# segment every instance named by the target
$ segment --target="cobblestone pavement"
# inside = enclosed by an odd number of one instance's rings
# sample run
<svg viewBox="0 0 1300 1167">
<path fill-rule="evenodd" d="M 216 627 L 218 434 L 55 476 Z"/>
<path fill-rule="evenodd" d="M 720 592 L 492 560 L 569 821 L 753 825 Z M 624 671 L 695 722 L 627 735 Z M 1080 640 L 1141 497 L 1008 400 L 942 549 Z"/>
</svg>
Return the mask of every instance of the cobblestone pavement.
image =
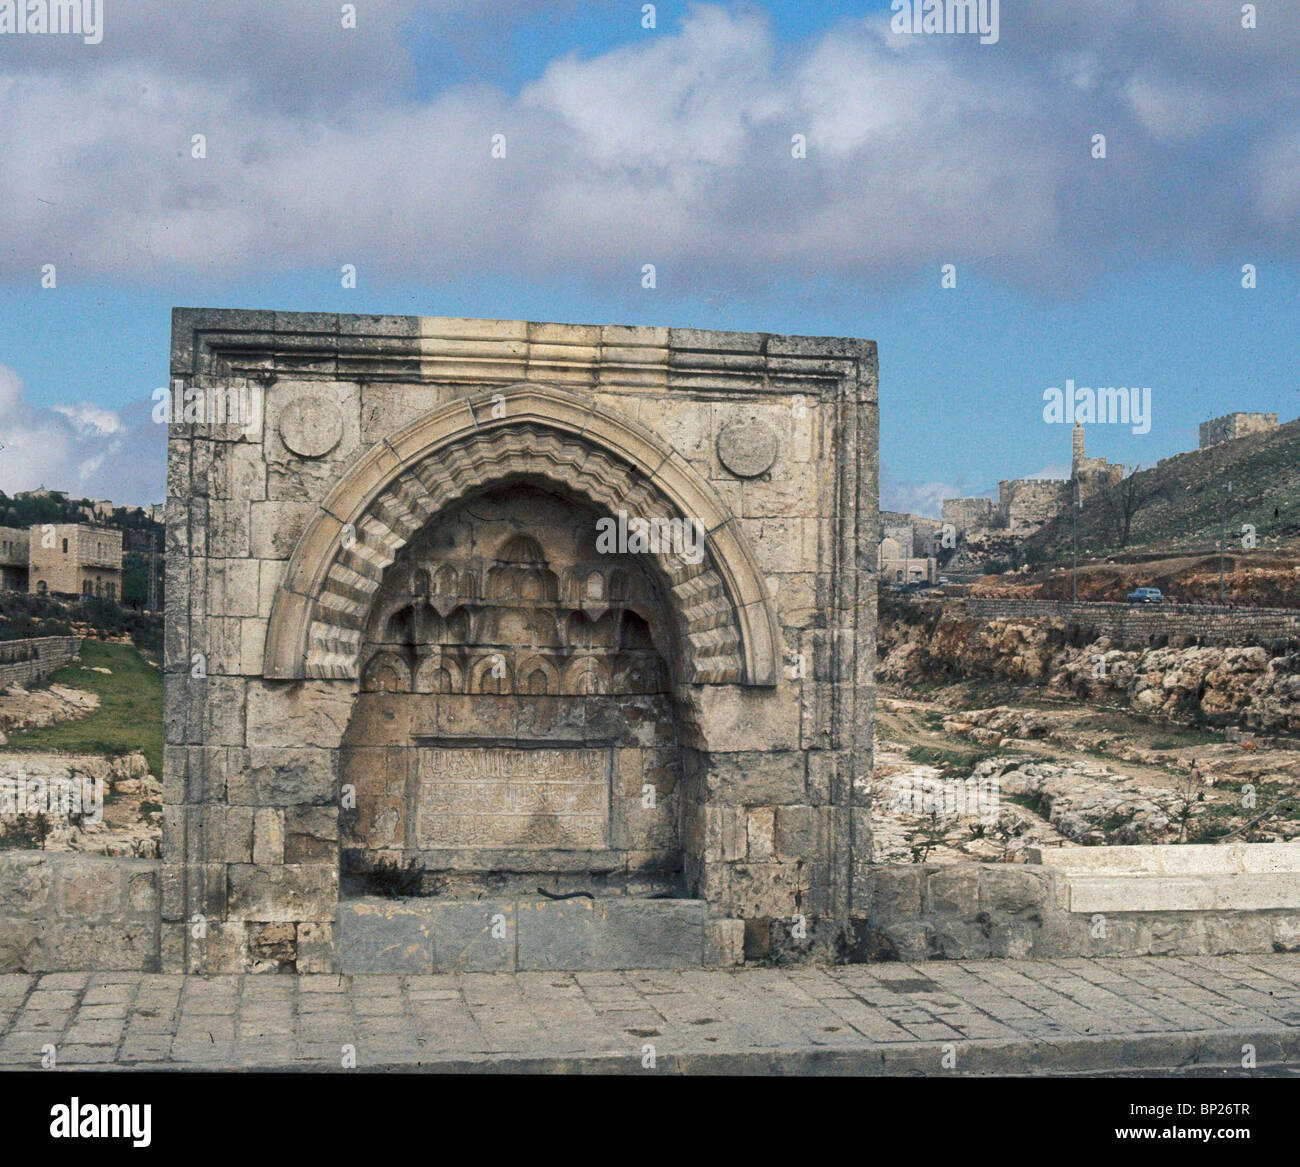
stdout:
<svg viewBox="0 0 1300 1167">
<path fill-rule="evenodd" d="M 52 1044 L 57 1068 L 342 1069 L 352 1046 L 357 1069 L 773 1073 L 1019 1073 L 1227 1067 L 1241 1070 L 1244 1046 L 1253 1046 L 1258 1066 L 1300 1066 L 1300 955 L 904 963 L 814 968 L 338 977 L 269 975 L 211 977 L 116 973 L 0 975 L 0 1066 L 36 1069 Z"/>
</svg>

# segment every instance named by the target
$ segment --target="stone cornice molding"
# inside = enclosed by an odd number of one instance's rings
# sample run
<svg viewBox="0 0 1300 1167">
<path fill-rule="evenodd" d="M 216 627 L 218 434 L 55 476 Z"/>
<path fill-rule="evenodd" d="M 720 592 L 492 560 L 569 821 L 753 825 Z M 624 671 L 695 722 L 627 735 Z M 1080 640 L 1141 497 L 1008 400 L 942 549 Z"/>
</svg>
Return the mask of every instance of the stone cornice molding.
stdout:
<svg viewBox="0 0 1300 1167">
<path fill-rule="evenodd" d="M 187 381 L 208 376 L 268 379 L 303 377 L 358 381 L 511 383 L 533 381 L 587 388 L 665 388 L 710 393 L 812 393 L 818 396 L 844 395 L 858 403 L 877 401 L 876 343 L 855 339 L 650 327 L 579 325 L 416 316 L 374 316 L 179 308 L 174 310 L 171 377 Z"/>
</svg>

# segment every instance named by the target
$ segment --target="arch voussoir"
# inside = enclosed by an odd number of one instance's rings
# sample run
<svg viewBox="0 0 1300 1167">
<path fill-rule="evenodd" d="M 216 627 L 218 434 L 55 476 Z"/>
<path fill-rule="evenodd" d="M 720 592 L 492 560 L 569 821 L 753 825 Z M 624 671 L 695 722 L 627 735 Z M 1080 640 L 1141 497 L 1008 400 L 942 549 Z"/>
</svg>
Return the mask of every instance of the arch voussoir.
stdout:
<svg viewBox="0 0 1300 1167">
<path fill-rule="evenodd" d="M 698 521 L 705 533 L 705 553 L 697 565 L 665 552 L 656 556 L 667 584 L 680 642 L 682 682 L 775 685 L 778 674 L 776 621 L 763 578 L 738 523 L 706 480 L 650 430 L 582 396 L 549 386 L 525 385 L 455 403 L 427 415 L 364 455 L 330 493 L 298 542 L 275 600 L 267 633 L 264 674 L 269 678 L 357 677 L 365 619 L 385 571 L 410 539 L 446 506 L 492 485 L 516 480 L 557 485 L 609 511 Z"/>
</svg>

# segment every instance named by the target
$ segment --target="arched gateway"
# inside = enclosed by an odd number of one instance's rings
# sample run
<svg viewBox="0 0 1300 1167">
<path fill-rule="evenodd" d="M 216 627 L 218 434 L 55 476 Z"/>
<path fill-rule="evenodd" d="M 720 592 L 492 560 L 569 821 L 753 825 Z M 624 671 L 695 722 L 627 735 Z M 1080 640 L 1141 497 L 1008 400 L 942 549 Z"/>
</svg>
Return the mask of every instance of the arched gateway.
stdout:
<svg viewBox="0 0 1300 1167">
<path fill-rule="evenodd" d="M 842 956 L 854 947 L 854 867 L 866 862 L 865 791 L 852 780 L 869 762 L 874 619 L 875 347 L 859 342 L 411 318 L 334 318 L 198 311 L 177 313 L 174 376 L 218 392 L 252 393 L 260 406 L 256 424 L 171 427 L 168 532 L 184 563 L 169 582 L 166 861 L 172 873 L 170 967 L 416 971 L 450 968 L 591 968 L 726 963 L 769 950 Z M 205 938 L 180 925 L 197 912 L 209 923 Z M 206 524 L 183 511 L 198 494 Z"/>
</svg>

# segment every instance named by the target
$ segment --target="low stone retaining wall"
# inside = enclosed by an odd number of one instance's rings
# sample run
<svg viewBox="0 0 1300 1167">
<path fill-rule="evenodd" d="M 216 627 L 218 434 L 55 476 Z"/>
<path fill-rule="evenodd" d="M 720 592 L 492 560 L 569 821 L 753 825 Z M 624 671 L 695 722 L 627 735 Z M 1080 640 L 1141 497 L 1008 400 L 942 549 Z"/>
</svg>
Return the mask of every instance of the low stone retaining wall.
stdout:
<svg viewBox="0 0 1300 1167">
<path fill-rule="evenodd" d="M 81 637 L 43 637 L 22 640 L 0 641 L 0 689 L 16 684 L 26 687 L 42 683 L 73 659 L 80 651 Z"/>
<path fill-rule="evenodd" d="M 1058 889 L 1061 906 L 1073 913 L 1124 913 L 1146 911 L 1237 911 L 1300 910 L 1300 844 L 1237 844 L 1216 845 L 1077 847 L 1033 849 L 1028 852 L 1029 863 L 1053 868 L 1064 877 Z"/>
<path fill-rule="evenodd" d="M 32 851 L 0 851 L 0 973 L 93 970 L 154 972 L 159 970 L 161 862 L 157 860 L 83 855 L 76 853 Z"/>
<path fill-rule="evenodd" d="M 1300 951 L 1300 845 L 1296 844 L 1044 849 L 1032 864 L 922 864 L 872 867 L 872 911 L 857 959 L 902 960 L 1178 955 Z M 613 897 L 600 901 L 534 901 L 344 900 L 339 909 L 343 972 L 511 971 L 529 969 L 692 967 L 721 964 L 702 904 L 696 901 L 634 901 Z M 0 973 L 86 970 L 159 971 L 161 861 L 33 851 L 0 852 Z"/>
<path fill-rule="evenodd" d="M 1203 644 L 1237 645 L 1258 644 L 1271 640 L 1300 639 L 1300 611 L 1290 609 L 1234 608 L 1197 605 L 1132 605 L 1120 603 L 1075 603 L 1056 601 L 970 597 L 964 600 L 966 614 L 973 619 L 1020 620 L 1049 619 L 1079 626 L 1095 636 L 1105 635 L 1124 647 L 1149 647 L 1162 639 L 1193 638 Z"/>
<path fill-rule="evenodd" d="M 1293 844 L 1244 844 L 1228 846 L 1074 847 L 1030 852 L 1042 861 L 1023 865 L 970 863 L 884 866 L 873 869 L 873 896 L 866 955 L 871 959 L 903 960 L 1094 956 L 1207 955 L 1240 952 L 1300 951 L 1300 846 Z"/>
<path fill-rule="evenodd" d="M 647 968 L 696 968 L 712 963 L 708 949 L 707 906 L 702 900 L 650 900 L 611 896 L 554 901 L 544 899 L 445 901 L 435 898 L 362 898 L 340 901 L 338 922 L 341 972 L 348 973 L 422 974 L 459 971 L 604 970 Z"/>
</svg>

